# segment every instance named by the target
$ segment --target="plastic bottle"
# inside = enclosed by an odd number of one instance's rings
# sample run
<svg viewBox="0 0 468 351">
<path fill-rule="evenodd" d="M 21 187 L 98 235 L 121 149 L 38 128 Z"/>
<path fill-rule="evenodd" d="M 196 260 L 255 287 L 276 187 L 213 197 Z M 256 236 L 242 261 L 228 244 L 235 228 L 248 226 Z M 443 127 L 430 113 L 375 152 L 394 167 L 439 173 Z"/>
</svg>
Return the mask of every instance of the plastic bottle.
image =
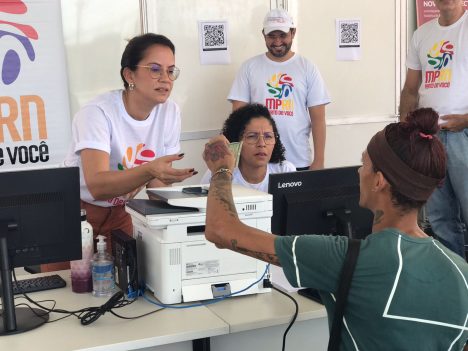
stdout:
<svg viewBox="0 0 468 351">
<path fill-rule="evenodd" d="M 98 236 L 97 251 L 93 256 L 92 265 L 93 293 L 94 296 L 109 296 L 113 294 L 115 289 L 114 266 L 113 258 L 106 250 L 106 246 L 105 237 L 101 235 Z"/>
<path fill-rule="evenodd" d="M 86 210 L 81 209 L 81 228 L 82 250 L 82 259 L 73 261 L 70 262 L 71 270 L 72 291 L 77 293 L 92 292 L 92 281 L 91 262 L 93 258 L 94 249 L 93 246 L 93 229 L 89 222 L 86 219 Z"/>
</svg>

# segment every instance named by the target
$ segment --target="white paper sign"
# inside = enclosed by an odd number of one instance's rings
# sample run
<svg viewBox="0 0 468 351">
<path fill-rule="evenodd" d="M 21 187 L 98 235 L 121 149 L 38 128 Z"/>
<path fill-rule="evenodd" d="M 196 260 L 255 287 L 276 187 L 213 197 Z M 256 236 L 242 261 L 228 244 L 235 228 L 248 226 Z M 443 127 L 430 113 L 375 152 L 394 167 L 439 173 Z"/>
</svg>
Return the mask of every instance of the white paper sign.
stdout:
<svg viewBox="0 0 468 351">
<path fill-rule="evenodd" d="M 358 19 L 336 19 L 336 38 L 337 44 L 336 53 L 338 61 L 355 60 L 361 60 L 361 21 Z"/>
<path fill-rule="evenodd" d="M 231 61 L 228 43 L 227 26 L 227 21 L 199 21 L 200 60 L 202 65 L 229 64 Z"/>
</svg>

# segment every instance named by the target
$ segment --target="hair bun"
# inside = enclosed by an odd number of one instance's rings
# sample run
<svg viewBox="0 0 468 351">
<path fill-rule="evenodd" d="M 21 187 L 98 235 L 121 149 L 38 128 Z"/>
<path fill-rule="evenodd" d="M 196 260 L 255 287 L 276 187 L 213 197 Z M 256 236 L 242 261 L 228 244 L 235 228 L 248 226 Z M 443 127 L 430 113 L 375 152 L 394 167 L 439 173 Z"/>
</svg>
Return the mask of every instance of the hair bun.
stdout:
<svg viewBox="0 0 468 351">
<path fill-rule="evenodd" d="M 426 139 L 430 136 L 434 135 L 438 132 L 439 128 L 438 122 L 439 116 L 437 112 L 431 108 L 420 108 L 409 113 L 405 122 L 405 129 L 411 134 L 419 134 L 419 136 L 423 135 Z"/>
</svg>

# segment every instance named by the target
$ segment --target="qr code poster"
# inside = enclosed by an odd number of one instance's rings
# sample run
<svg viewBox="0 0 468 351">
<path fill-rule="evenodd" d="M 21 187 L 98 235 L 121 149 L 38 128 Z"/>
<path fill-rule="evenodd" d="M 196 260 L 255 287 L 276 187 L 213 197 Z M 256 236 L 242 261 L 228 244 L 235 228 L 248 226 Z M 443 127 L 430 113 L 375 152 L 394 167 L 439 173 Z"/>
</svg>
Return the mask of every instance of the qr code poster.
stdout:
<svg viewBox="0 0 468 351">
<path fill-rule="evenodd" d="M 360 47 L 360 32 L 361 34 L 360 22 L 359 20 L 339 20 L 339 47 Z"/>
<path fill-rule="evenodd" d="M 203 64 L 226 64 L 230 63 L 230 59 L 228 41 L 228 29 L 226 21 L 199 21 L 200 52 L 201 62 Z"/>
<path fill-rule="evenodd" d="M 336 30 L 337 52 L 337 60 L 343 61 L 350 60 L 361 60 L 361 21 L 358 19 L 336 19 Z"/>
</svg>

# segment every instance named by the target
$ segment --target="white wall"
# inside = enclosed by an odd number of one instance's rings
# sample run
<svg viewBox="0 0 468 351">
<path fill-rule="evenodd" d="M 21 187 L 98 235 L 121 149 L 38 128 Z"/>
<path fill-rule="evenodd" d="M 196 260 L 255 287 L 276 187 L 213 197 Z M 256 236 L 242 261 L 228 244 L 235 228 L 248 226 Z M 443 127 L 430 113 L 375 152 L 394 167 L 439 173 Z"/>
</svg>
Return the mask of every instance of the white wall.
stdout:
<svg viewBox="0 0 468 351">
<path fill-rule="evenodd" d="M 71 116 L 75 114 L 80 107 L 97 95 L 106 91 L 123 87 L 120 75 L 120 59 L 128 39 L 140 33 L 140 10 L 138 1 L 116 0 L 101 0 L 97 1 L 81 0 L 61 0 L 62 22 L 67 59 Z"/>
<path fill-rule="evenodd" d="M 289 0 L 290 11 L 297 16 L 298 32 L 295 43 L 295 50 L 315 61 L 322 72 L 334 102 L 327 107 L 328 120 L 325 167 L 335 167 L 359 164 L 362 151 L 373 134 L 391 121 L 395 111 L 398 72 L 395 72 L 397 43 L 394 33 L 397 25 L 395 9 L 400 0 L 393 0 L 383 3 L 371 0 L 321 2 L 302 0 Z M 236 1 L 199 0 L 191 2 L 184 0 L 148 0 L 148 28 L 168 35 L 176 44 L 176 61 L 182 70 L 182 75 L 175 85 L 172 98 L 181 106 L 183 119 L 182 150 L 187 155 L 179 163 L 179 167 L 193 167 L 200 172 L 186 183 L 192 184 L 197 183 L 206 169 L 201 154 L 208 137 L 213 134 L 213 129 L 219 129 L 230 110 L 230 105 L 225 99 L 231 83 L 240 63 L 247 58 L 264 50 L 264 44 L 260 33 L 262 19 L 270 4 L 270 0 Z M 72 115 L 87 101 L 102 92 L 123 87 L 119 75 L 121 54 L 127 40 L 141 32 L 139 1 L 122 0 L 62 0 L 63 24 L 69 71 L 70 99 Z M 229 19 L 233 64 L 224 66 L 203 66 L 199 65 L 196 21 L 200 19 Z M 334 18 L 361 18 L 365 35 L 362 39 L 363 47 L 363 60 L 356 62 L 336 62 L 334 47 Z M 415 14 L 409 4 L 409 23 Z M 389 30 L 384 23 L 392 23 Z M 195 90 L 205 90 L 203 94 Z"/>
</svg>

